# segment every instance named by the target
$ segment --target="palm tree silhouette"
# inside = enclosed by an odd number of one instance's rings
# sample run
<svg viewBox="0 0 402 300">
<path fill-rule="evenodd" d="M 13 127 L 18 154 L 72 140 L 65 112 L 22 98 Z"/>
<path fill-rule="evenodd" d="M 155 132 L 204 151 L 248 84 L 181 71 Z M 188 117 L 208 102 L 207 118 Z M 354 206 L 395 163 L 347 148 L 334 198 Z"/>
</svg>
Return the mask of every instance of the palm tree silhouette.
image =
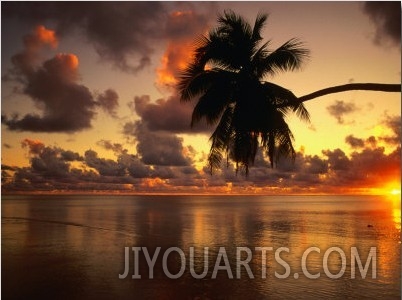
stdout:
<svg viewBox="0 0 402 300">
<path fill-rule="evenodd" d="M 292 142 L 294 137 L 285 120 L 286 115 L 292 111 L 304 120 L 309 121 L 309 115 L 307 111 L 294 94 L 288 90 L 273 83 L 262 81 L 268 75 L 273 75 L 280 71 L 299 69 L 309 53 L 297 39 L 290 40 L 274 51 L 268 51 L 268 43 L 262 43 L 261 31 L 266 23 L 267 14 L 258 14 L 253 27 L 241 17 L 230 11 L 218 17 L 219 26 L 211 31 L 208 37 L 203 37 L 197 42 L 194 58 L 183 73 L 178 84 L 181 100 L 188 101 L 199 95 L 198 102 L 194 109 L 192 117 L 192 126 L 204 118 L 210 124 L 214 124 L 219 120 L 218 124 L 211 137 L 212 143 L 208 160 L 211 172 L 215 168 L 219 168 L 224 155 L 236 162 L 236 170 L 243 166 L 247 175 L 249 167 L 254 161 L 259 144 L 267 152 L 271 165 L 282 155 L 294 157 L 295 153 Z"/>
<path fill-rule="evenodd" d="M 235 162 L 237 171 L 241 168 L 248 174 L 249 168 L 253 163 L 259 147 L 265 150 L 272 168 L 281 156 L 296 158 L 293 146 L 294 137 L 285 119 L 289 113 L 295 113 L 300 119 L 309 122 L 309 114 L 302 102 L 328 94 L 357 89 L 387 91 L 400 91 L 400 85 L 374 84 L 351 84 L 324 89 L 298 98 L 290 90 L 264 80 L 266 77 L 275 75 L 280 72 L 300 69 L 309 55 L 309 50 L 305 48 L 303 43 L 297 39 L 291 39 L 275 50 L 268 50 L 269 42 L 263 42 L 260 34 L 267 21 L 267 14 L 258 14 L 253 27 L 242 17 L 231 11 L 225 11 L 218 19 L 218 26 L 197 41 L 193 58 L 179 78 L 178 88 L 182 101 L 199 100 L 193 110 L 191 126 L 204 119 L 208 124 L 217 125 L 210 138 L 211 146 L 208 160 L 211 173 L 215 168 L 220 168 L 224 155 Z"/>
</svg>

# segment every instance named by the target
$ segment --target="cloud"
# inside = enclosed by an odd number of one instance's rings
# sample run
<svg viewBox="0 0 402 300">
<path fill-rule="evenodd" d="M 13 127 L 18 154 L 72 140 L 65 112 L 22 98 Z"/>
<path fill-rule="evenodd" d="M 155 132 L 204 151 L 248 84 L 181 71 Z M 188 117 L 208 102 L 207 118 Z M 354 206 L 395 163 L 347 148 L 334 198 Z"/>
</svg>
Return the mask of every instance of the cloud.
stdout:
<svg viewBox="0 0 402 300">
<path fill-rule="evenodd" d="M 24 139 L 21 143 L 22 147 L 28 148 L 28 151 L 31 156 L 30 160 L 32 173 L 39 174 L 45 178 L 51 177 L 52 178 L 61 178 L 68 177 L 69 173 L 70 166 L 69 162 L 77 160 L 82 160 L 78 153 L 70 151 L 66 151 L 60 148 L 56 147 L 49 147 L 44 145 L 41 141 L 28 139 Z"/>
<path fill-rule="evenodd" d="M 26 148 L 29 154 L 30 166 L 21 168 L 2 165 L 2 188 L 7 191 L 29 191 L 80 190 L 85 191 L 89 190 L 116 191 L 147 191 L 147 187 L 153 191 L 174 188 L 169 181 L 174 179 L 176 184 L 187 186 L 199 177 L 196 169 L 189 165 L 179 166 L 169 165 L 146 165 L 138 155 L 130 154 L 117 143 L 103 140 L 99 143 L 116 151 L 116 159 L 106 159 L 98 156 L 98 153 L 92 150 L 86 150 L 83 157 L 70 150 L 47 146 L 40 141 L 26 138 L 21 143 L 22 147 Z"/>
<path fill-rule="evenodd" d="M 365 149 L 361 152 L 352 153 L 351 158 L 352 164 L 349 170 L 350 177 L 355 181 L 355 184 L 366 185 L 374 185 L 383 184 L 392 181 L 400 181 L 400 164 L 401 160 L 400 153 L 400 147 L 388 155 L 384 153 L 384 148 L 376 148 L 374 149 Z M 355 173 L 351 171 L 355 169 Z"/>
<path fill-rule="evenodd" d="M 377 138 L 373 136 L 370 136 L 370 137 L 366 139 L 366 145 L 367 145 L 372 148 L 376 148 L 377 146 Z"/>
<path fill-rule="evenodd" d="M 133 127 L 135 136 L 138 142 L 137 147 L 137 151 L 144 163 L 148 165 L 175 166 L 186 166 L 190 165 L 191 161 L 183 155 L 183 139 L 169 133 L 163 132 L 154 132 L 149 130 L 146 125 L 140 121 L 135 122 Z"/>
<path fill-rule="evenodd" d="M 56 25 L 58 35 L 66 35 L 77 31 L 84 35 L 85 39 L 91 43 L 102 60 L 110 62 L 116 67 L 127 72 L 136 72 L 142 69 L 150 63 L 150 56 L 154 49 L 153 43 L 155 39 L 161 36 L 161 29 L 166 15 L 165 6 L 162 2 L 126 2 L 122 3 L 104 2 L 93 3 L 85 2 L 72 3 L 68 2 L 55 3 L 57 2 L 21 3 L 14 2 L 2 5 L 2 19 L 17 18 L 21 21 L 32 24 L 52 21 Z"/>
<path fill-rule="evenodd" d="M 30 64 L 20 66 L 15 64 L 25 81 L 23 92 L 28 96 L 41 108 L 43 115 L 32 114 L 28 114 L 21 118 L 17 116 L 10 118 L 3 116 L 2 121 L 11 130 L 41 132 L 72 132 L 86 129 L 91 127 L 91 121 L 95 114 L 94 110 L 95 106 L 92 95 L 87 87 L 76 83 L 78 76 L 78 58 L 72 54 L 58 54 L 53 58 L 44 62 L 44 63 L 39 69 L 33 69 Z"/>
<path fill-rule="evenodd" d="M 373 147 L 368 144 L 363 148 L 348 155 L 340 149 L 327 150 L 323 151 L 323 156 L 310 156 L 299 152 L 293 165 L 290 160 L 280 159 L 277 169 L 271 169 L 263 160 L 264 154 L 259 152 L 257 159 L 247 178 L 236 174 L 233 164 L 229 163 L 228 168 L 224 162 L 222 168 L 211 176 L 207 172 L 196 170 L 187 157 L 187 165 L 145 164 L 141 155 L 131 154 L 117 144 L 107 140 L 100 142 L 104 147 L 116 150 L 116 159 L 107 159 L 100 157 L 94 150 L 86 150 L 83 156 L 72 151 L 46 145 L 38 140 L 26 139 L 20 144 L 27 149 L 30 159 L 30 166 L 21 168 L 2 165 L 2 192 L 19 191 L 76 191 L 145 192 L 168 192 L 273 193 L 308 193 L 312 192 L 333 193 L 360 191 L 383 186 L 388 182 L 400 182 L 400 145 L 387 154 L 383 147 Z M 133 127 L 148 133 L 144 129 L 138 128 L 141 124 L 136 123 Z M 165 158 L 174 158 L 170 152 Z M 158 151 L 160 155 L 164 155 L 160 147 Z M 162 146 L 168 140 L 162 139 Z M 173 144 L 179 148 L 180 144 Z"/>
<path fill-rule="evenodd" d="M 200 123 L 191 128 L 191 117 L 193 109 L 189 103 L 184 103 L 180 102 L 179 97 L 176 95 L 171 96 L 166 99 L 159 99 L 154 103 L 152 103 L 150 97 L 146 95 L 141 96 L 136 96 L 132 105 L 136 114 L 142 118 L 142 120 L 150 131 L 166 131 L 174 133 L 200 133 L 211 132 L 212 128 L 207 126 L 206 123 Z"/>
<path fill-rule="evenodd" d="M 330 169 L 334 171 L 345 171 L 349 170 L 351 166 L 351 162 L 344 151 L 338 148 L 337 149 L 331 150 L 323 150 L 322 152 L 327 158 L 328 156 L 328 161 Z"/>
<path fill-rule="evenodd" d="M 129 175 L 133 178 L 146 178 L 151 176 L 152 168 L 151 170 L 150 166 L 145 165 L 137 155 L 127 154 L 129 153 L 122 153 L 118 158 L 118 162 L 126 168 Z"/>
<path fill-rule="evenodd" d="M 60 152 L 60 156 L 64 161 L 68 162 L 77 161 L 83 161 L 83 158 L 76 152 L 74 152 L 70 150 L 63 150 Z"/>
<path fill-rule="evenodd" d="M 44 148 L 45 147 L 44 143 L 38 140 L 33 140 L 26 138 L 21 143 L 22 147 L 24 148 L 28 148 L 29 153 L 35 155 L 35 154 L 39 155 Z"/>
<path fill-rule="evenodd" d="M 357 138 L 352 135 L 348 135 L 345 139 L 345 142 L 351 146 L 353 148 L 360 148 L 364 147 L 365 143 L 363 139 Z"/>
<path fill-rule="evenodd" d="M 401 38 L 401 3 L 397 1 L 396 2 L 392 1 L 377 1 L 370 1 L 364 3 L 363 8 L 363 12 L 368 15 L 371 21 L 375 27 L 375 32 L 374 39 L 375 44 L 381 45 L 388 44 L 385 42 L 389 41 L 396 46 L 400 48 Z"/>
<path fill-rule="evenodd" d="M 391 145 L 400 145 L 401 143 L 401 117 L 399 116 L 390 116 L 386 115 L 384 119 L 382 120 L 381 124 L 385 126 L 391 130 L 393 134 L 393 135 L 379 137 L 380 140 L 382 140 Z"/>
<path fill-rule="evenodd" d="M 16 17 L 20 21 L 30 24 L 46 23 L 50 22 L 56 26 L 57 34 L 61 36 L 79 33 L 94 47 L 101 60 L 108 62 L 122 71 L 135 73 L 150 65 L 151 61 L 151 56 L 165 41 L 181 39 L 188 37 L 194 38 L 208 18 L 216 18 L 211 16 L 209 8 L 216 4 L 179 3 L 173 2 L 133 2 L 117 3 L 111 2 L 97 2 L 96 4 L 88 2 L 49 2 L 27 3 L 9 2 L 2 5 L 2 19 L 6 22 Z M 181 17 L 178 12 L 184 12 Z"/>
<path fill-rule="evenodd" d="M 204 33 L 208 28 L 211 15 L 199 13 L 192 7 L 184 7 L 180 10 L 173 11 L 169 14 L 167 19 L 165 32 L 169 39 L 168 45 L 162 58 L 161 65 L 157 70 L 158 77 L 157 82 L 160 86 L 169 87 L 175 87 L 180 72 L 185 69 L 187 63 L 191 60 L 195 39 Z"/>
<path fill-rule="evenodd" d="M 13 80 L 22 84 L 22 92 L 34 102 L 42 114 L 29 113 L 22 117 L 15 113 L 11 118 L 2 114 L 2 121 L 10 130 L 38 132 L 75 132 L 91 128 L 91 122 L 96 114 L 95 110 L 100 107 L 112 116 L 116 116 L 115 110 L 118 105 L 118 95 L 114 90 L 110 89 L 99 95 L 96 101 L 87 87 L 78 83 L 79 77 L 78 67 L 79 63 L 78 57 L 73 54 L 60 53 L 38 65 L 38 58 L 42 48 L 49 46 L 54 47 L 58 44 L 55 32 L 42 26 L 37 26 L 33 32 L 24 37 L 24 50 L 12 57 L 13 69 L 9 71 L 10 76 L 7 80 Z"/>
<path fill-rule="evenodd" d="M 335 103 L 327 107 L 327 109 L 330 114 L 331 115 L 336 118 L 339 124 L 344 124 L 344 116 L 352 113 L 358 110 L 354 103 L 351 102 L 347 103 L 341 100 L 336 100 Z"/>
<path fill-rule="evenodd" d="M 126 169 L 122 165 L 115 161 L 110 159 L 107 159 L 99 158 L 97 152 L 96 152 L 92 150 L 87 150 L 84 155 L 85 161 L 85 162 L 88 166 L 93 168 L 97 170 L 101 176 L 122 176 L 126 175 Z"/>
<path fill-rule="evenodd" d="M 29 74 L 33 72 L 33 68 L 39 59 L 39 55 L 40 51 L 44 48 L 50 48 L 55 49 L 59 42 L 55 31 L 46 28 L 42 25 L 37 25 L 31 34 L 25 35 L 23 39 L 24 51 L 13 56 L 12 58 L 12 62 L 19 71 L 24 74 Z"/>
<path fill-rule="evenodd" d="M 117 92 L 112 89 L 108 89 L 103 93 L 98 95 L 97 98 L 97 104 L 107 113 L 111 116 L 115 118 L 117 118 L 117 114 L 116 109 L 117 109 L 119 105 L 118 100 L 119 96 L 118 96 Z"/>
<path fill-rule="evenodd" d="M 128 151 L 128 150 L 123 148 L 123 145 L 119 143 L 114 143 L 109 140 L 105 140 L 103 139 L 99 141 L 98 140 L 97 145 L 101 146 L 107 150 L 111 150 L 117 154 L 121 154 L 129 152 Z"/>
<path fill-rule="evenodd" d="M 73 151 L 45 145 L 42 141 L 26 138 L 20 143 L 29 153 L 30 165 L 24 168 L 2 165 L 2 192 L 21 191 L 76 191 L 144 192 L 229 193 L 339 193 L 368 192 L 372 189 L 378 189 L 392 182 L 400 182 L 400 172 L 401 152 L 400 143 L 393 143 L 400 135 L 400 119 L 396 116 L 385 115 L 380 123 L 392 133 L 385 136 L 370 136 L 365 138 L 348 135 L 345 140 L 353 150 L 349 155 L 341 149 L 328 149 L 323 151 L 321 156 L 315 155 L 305 155 L 303 151 L 297 152 L 295 161 L 288 159 L 280 159 L 276 168 L 272 169 L 266 161 L 266 155 L 260 148 L 248 177 L 236 173 L 233 163 L 222 162 L 222 168 L 210 176 L 207 165 L 201 170 L 197 170 L 194 165 L 197 152 L 190 146 L 183 146 L 183 140 L 170 132 L 162 131 L 150 131 L 142 120 L 125 124 L 126 133 L 136 138 L 137 154 L 132 154 L 119 143 L 103 139 L 97 142 L 98 145 L 115 153 L 115 159 L 100 158 L 97 152 L 90 150 L 85 151 L 83 156 Z M 379 141 L 387 139 L 386 149 Z"/>
</svg>

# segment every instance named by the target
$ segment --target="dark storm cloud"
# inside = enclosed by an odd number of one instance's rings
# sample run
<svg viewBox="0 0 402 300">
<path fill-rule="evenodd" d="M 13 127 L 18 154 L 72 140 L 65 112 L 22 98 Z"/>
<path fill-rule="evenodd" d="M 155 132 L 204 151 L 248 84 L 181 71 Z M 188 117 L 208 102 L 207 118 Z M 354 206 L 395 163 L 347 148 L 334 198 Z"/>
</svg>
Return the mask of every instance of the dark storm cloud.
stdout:
<svg viewBox="0 0 402 300">
<path fill-rule="evenodd" d="M 105 92 L 97 96 L 97 104 L 106 112 L 110 115 L 115 118 L 117 117 L 117 113 L 116 110 L 119 106 L 118 99 L 119 98 L 117 92 L 112 89 L 107 89 Z"/>
<path fill-rule="evenodd" d="M 200 133 L 211 132 L 213 129 L 205 124 L 199 124 L 191 129 L 191 117 L 193 109 L 189 103 L 181 103 L 178 96 L 174 95 L 165 100 L 166 99 L 159 99 L 154 103 L 152 103 L 150 97 L 146 95 L 141 96 L 136 96 L 134 99 L 134 109 L 137 115 L 141 117 L 143 122 L 147 124 L 147 128 L 151 131 L 166 131 L 176 133 Z"/>
<path fill-rule="evenodd" d="M 344 116 L 352 113 L 358 110 L 354 103 L 347 103 L 341 100 L 336 100 L 335 103 L 327 107 L 327 109 L 330 114 L 331 115 L 336 118 L 339 124 L 343 124 L 344 122 Z"/>
<path fill-rule="evenodd" d="M 370 1 L 364 3 L 363 10 L 369 17 L 371 21 L 375 26 L 376 30 L 374 38 L 374 42 L 380 45 L 385 43 L 383 42 L 389 40 L 396 46 L 400 47 L 401 39 L 401 5 L 400 1 Z"/>
</svg>

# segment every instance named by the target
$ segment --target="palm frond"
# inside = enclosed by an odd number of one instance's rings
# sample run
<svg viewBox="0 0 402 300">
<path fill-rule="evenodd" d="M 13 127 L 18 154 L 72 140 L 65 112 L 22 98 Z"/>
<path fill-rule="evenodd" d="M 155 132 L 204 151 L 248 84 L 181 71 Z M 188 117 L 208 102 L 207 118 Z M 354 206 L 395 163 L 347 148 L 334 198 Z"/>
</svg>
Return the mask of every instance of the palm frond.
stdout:
<svg viewBox="0 0 402 300">
<path fill-rule="evenodd" d="M 300 103 L 293 106 L 293 111 L 299 119 L 308 123 L 310 123 L 310 115 L 308 111 L 304 105 L 303 103 Z"/>
<path fill-rule="evenodd" d="M 288 127 L 285 123 L 286 126 L 280 130 L 278 130 L 276 135 L 277 139 L 277 145 L 275 161 L 277 163 L 280 158 L 283 157 L 291 157 L 293 161 L 296 157 L 296 153 L 293 146 L 294 137 L 292 133 Z"/>
<path fill-rule="evenodd" d="M 254 25 L 252 35 L 253 40 L 258 41 L 262 39 L 261 34 L 262 29 L 265 27 L 266 22 L 268 18 L 268 14 L 262 13 L 258 13 Z"/>
<path fill-rule="evenodd" d="M 210 70 L 205 70 L 201 71 L 193 70 L 189 70 L 188 73 L 183 73 L 178 84 L 178 90 L 181 96 L 181 101 L 187 101 L 192 99 L 197 96 L 204 94 L 210 89 L 222 89 L 226 88 L 230 90 L 232 81 L 234 80 L 235 74 L 221 69 L 212 69 Z"/>
<path fill-rule="evenodd" d="M 291 71 L 296 70 L 301 68 L 303 64 L 309 57 L 310 52 L 305 46 L 302 42 L 297 39 L 291 39 L 271 53 L 267 56 L 265 60 L 261 66 L 262 70 L 262 73 L 267 74 L 273 75 L 280 71 Z"/>
<path fill-rule="evenodd" d="M 227 154 L 229 150 L 229 144 L 231 140 L 233 131 L 232 122 L 233 110 L 233 106 L 228 106 L 223 113 L 219 123 L 210 138 L 211 142 L 211 147 L 210 152 L 208 157 L 208 161 L 211 173 L 212 173 L 213 169 L 220 168 L 222 159 L 225 152 Z"/>
<path fill-rule="evenodd" d="M 220 23 L 219 32 L 225 34 L 229 37 L 236 39 L 240 38 L 241 39 L 246 39 L 252 37 L 252 29 L 249 23 L 242 17 L 238 15 L 231 10 L 226 10 L 223 15 L 219 15 L 218 22 Z"/>
<path fill-rule="evenodd" d="M 310 122 L 310 116 L 307 110 L 303 104 L 299 100 L 291 91 L 278 85 L 268 82 L 264 82 L 263 87 L 266 93 L 270 98 L 274 98 L 276 107 L 284 114 L 287 115 L 288 112 L 294 112 L 302 121 Z"/>
<path fill-rule="evenodd" d="M 264 61 L 269 53 L 268 48 L 269 43 L 270 45 L 270 41 L 268 41 L 255 50 L 253 55 L 251 59 L 251 68 L 253 71 L 256 77 L 261 80 L 263 77 L 265 73 L 263 69 L 259 67 L 261 66 L 261 65 Z"/>
<path fill-rule="evenodd" d="M 239 164 L 245 168 L 245 173 L 247 177 L 249 171 L 249 167 L 254 164 L 254 160 L 257 152 L 259 143 L 258 140 L 258 134 L 254 132 L 245 131 L 236 131 L 234 134 L 234 138 L 233 147 L 231 150 L 231 154 L 232 158 L 236 161 L 236 171 L 238 171 Z"/>
<path fill-rule="evenodd" d="M 178 91 L 180 95 L 180 101 L 188 101 L 204 91 L 208 86 L 205 79 L 208 75 L 208 73 L 202 77 L 205 78 L 198 78 L 204 74 L 202 69 L 195 63 L 189 63 L 187 67 L 181 74 L 178 82 L 176 86 Z"/>
<path fill-rule="evenodd" d="M 230 87 L 230 82 L 223 82 L 220 84 L 215 84 L 206 91 L 199 99 L 193 111 L 191 125 L 192 126 L 197 123 L 204 117 L 209 125 L 215 124 L 225 109 L 230 103 L 232 90 Z"/>
</svg>

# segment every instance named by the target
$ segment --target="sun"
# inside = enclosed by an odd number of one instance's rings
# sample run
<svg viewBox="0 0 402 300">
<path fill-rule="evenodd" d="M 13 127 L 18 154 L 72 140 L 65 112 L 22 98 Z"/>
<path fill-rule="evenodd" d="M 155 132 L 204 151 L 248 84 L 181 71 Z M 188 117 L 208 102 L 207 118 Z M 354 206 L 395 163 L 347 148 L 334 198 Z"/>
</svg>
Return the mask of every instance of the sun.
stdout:
<svg viewBox="0 0 402 300">
<path fill-rule="evenodd" d="M 401 194 L 401 186 L 400 181 L 394 181 L 385 187 L 384 192 L 385 190 L 387 194 L 393 196 L 400 196 Z"/>
<path fill-rule="evenodd" d="M 395 197 L 396 196 L 400 196 L 401 194 L 401 184 L 400 180 L 393 180 L 384 185 L 378 189 L 378 192 L 383 195 L 387 195 Z"/>
</svg>

